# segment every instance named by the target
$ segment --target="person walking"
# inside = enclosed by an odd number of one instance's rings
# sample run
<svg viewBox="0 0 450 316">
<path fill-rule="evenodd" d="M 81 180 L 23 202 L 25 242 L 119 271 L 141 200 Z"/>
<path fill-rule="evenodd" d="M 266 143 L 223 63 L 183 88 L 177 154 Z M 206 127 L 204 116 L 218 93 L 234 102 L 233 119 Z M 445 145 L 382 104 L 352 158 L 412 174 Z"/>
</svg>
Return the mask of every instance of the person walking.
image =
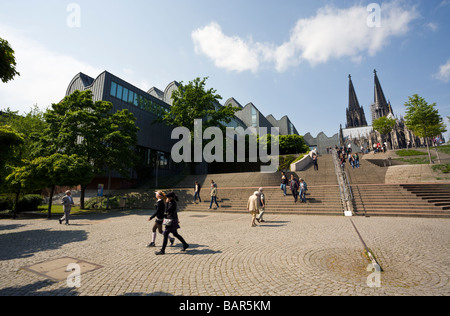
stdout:
<svg viewBox="0 0 450 316">
<path fill-rule="evenodd" d="M 217 207 L 214 207 L 214 209 L 218 208 L 219 206 L 217 202 L 217 187 L 216 183 L 212 180 L 211 181 L 211 189 L 210 193 L 211 197 L 209 209 L 211 209 L 213 203 L 214 201 Z"/>
<path fill-rule="evenodd" d="M 353 169 L 355 166 L 355 165 L 353 157 L 351 153 L 349 153 L 348 156 L 348 160 L 349 162 Z"/>
<path fill-rule="evenodd" d="M 317 171 L 318 171 L 318 157 L 316 153 L 314 153 L 312 157 L 314 166 L 314 170 Z"/>
<path fill-rule="evenodd" d="M 197 197 L 200 203 L 202 202 L 201 199 L 200 195 L 201 185 L 196 181 L 195 180 L 194 191 L 194 203 L 197 204 L 196 199 L 197 201 Z"/>
<path fill-rule="evenodd" d="M 298 179 L 295 179 L 294 175 L 291 175 L 290 186 L 291 191 L 294 198 L 294 202 L 297 203 L 298 195 L 299 184 L 297 180 Z"/>
<path fill-rule="evenodd" d="M 166 205 L 163 224 L 165 225 L 165 229 L 163 234 L 164 236 L 163 244 L 161 250 L 154 253 L 157 255 L 161 255 L 165 254 L 165 250 L 167 245 L 170 233 L 180 241 L 183 245 L 182 251 L 186 251 L 189 246 L 181 235 L 179 235 L 177 230 L 180 229 L 178 216 L 177 211 L 177 204 L 178 198 L 174 192 L 171 192 L 166 195 Z"/>
<path fill-rule="evenodd" d="M 359 168 L 360 166 L 360 162 L 358 153 L 355 153 L 354 156 L 354 163 L 356 168 Z"/>
<path fill-rule="evenodd" d="M 163 234 L 163 224 L 165 209 L 165 204 L 164 200 L 166 199 L 164 192 L 160 191 L 156 191 L 155 194 L 157 201 L 155 204 L 155 209 L 156 209 L 155 213 L 147 220 L 150 221 L 156 217 L 156 219 L 154 225 L 152 229 L 152 238 L 151 242 L 146 246 L 149 247 L 153 247 L 157 246 L 155 244 L 157 233 Z M 170 238 L 171 247 L 172 246 L 174 242 L 174 238 Z"/>
<path fill-rule="evenodd" d="M 65 225 L 69 225 L 69 217 L 71 210 L 71 209 L 74 205 L 73 199 L 71 195 L 71 191 L 69 190 L 68 189 L 65 193 L 65 195 L 62 200 L 64 215 L 63 217 L 59 219 L 59 223 L 62 224 L 63 221 L 65 221 Z"/>
<path fill-rule="evenodd" d="M 257 191 L 259 192 L 258 199 L 258 209 L 259 213 L 256 219 L 259 222 L 257 223 L 264 222 L 263 217 L 265 210 L 266 203 L 265 201 L 265 197 L 263 192 L 263 188 L 262 187 Z"/>
<path fill-rule="evenodd" d="M 301 203 L 306 203 L 306 191 L 308 190 L 307 187 L 307 183 L 303 180 L 305 179 L 300 179 L 300 195 Z"/>
<path fill-rule="evenodd" d="M 286 191 L 287 179 L 285 173 L 286 172 L 282 172 L 281 183 L 280 188 L 283 192 L 284 196 L 288 195 L 286 193 Z"/>
<path fill-rule="evenodd" d="M 251 227 L 256 227 L 256 217 L 259 212 L 258 207 L 258 201 L 259 191 L 255 191 L 252 196 L 249 197 L 247 205 L 247 211 L 251 213 L 252 218 L 251 223 Z"/>
</svg>

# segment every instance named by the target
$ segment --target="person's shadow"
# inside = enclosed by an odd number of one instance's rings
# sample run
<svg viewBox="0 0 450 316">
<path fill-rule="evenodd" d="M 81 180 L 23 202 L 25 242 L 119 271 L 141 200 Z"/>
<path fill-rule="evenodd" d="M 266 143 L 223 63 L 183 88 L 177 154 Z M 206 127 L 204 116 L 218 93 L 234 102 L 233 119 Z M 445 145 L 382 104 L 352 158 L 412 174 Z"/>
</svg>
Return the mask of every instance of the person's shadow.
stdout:
<svg viewBox="0 0 450 316">
<path fill-rule="evenodd" d="M 87 233 L 84 231 L 54 231 L 47 229 L 42 229 L 40 230 L 33 230 L 4 234 L 0 235 L 0 261 L 7 260 L 30 257 L 36 253 L 42 251 L 57 249 L 66 244 L 83 241 L 87 239 Z"/>
</svg>

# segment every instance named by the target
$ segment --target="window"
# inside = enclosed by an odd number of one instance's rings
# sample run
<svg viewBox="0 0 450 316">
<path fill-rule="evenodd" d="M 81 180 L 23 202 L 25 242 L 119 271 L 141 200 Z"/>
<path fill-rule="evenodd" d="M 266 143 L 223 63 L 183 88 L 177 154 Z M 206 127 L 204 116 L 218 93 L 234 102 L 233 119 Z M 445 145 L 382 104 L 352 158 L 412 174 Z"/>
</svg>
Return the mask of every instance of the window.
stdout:
<svg viewBox="0 0 450 316">
<path fill-rule="evenodd" d="M 123 92 L 122 99 L 123 101 L 128 102 L 128 94 L 129 90 L 127 88 L 123 88 Z"/>
<path fill-rule="evenodd" d="M 122 98 L 122 94 L 123 88 L 120 84 L 119 86 L 118 84 L 116 97 L 120 99 Z"/>
<path fill-rule="evenodd" d="M 132 91 L 129 91 L 128 97 L 128 101 L 129 103 L 133 103 L 134 99 L 134 94 L 136 94 Z"/>
<path fill-rule="evenodd" d="M 112 82 L 111 85 L 111 90 L 110 92 L 111 96 L 116 97 L 117 88 L 117 84 L 114 82 Z"/>
<path fill-rule="evenodd" d="M 253 127 L 257 127 L 258 126 L 257 117 L 257 111 L 255 107 L 253 105 L 251 108 L 252 121 L 252 125 Z"/>
<path fill-rule="evenodd" d="M 144 110 L 148 111 L 157 115 L 157 116 L 161 116 L 163 112 L 167 111 L 166 107 L 157 103 L 151 99 L 134 92 L 120 85 L 115 82 L 111 82 L 111 86 L 110 95 L 123 101 L 134 105 Z"/>
</svg>

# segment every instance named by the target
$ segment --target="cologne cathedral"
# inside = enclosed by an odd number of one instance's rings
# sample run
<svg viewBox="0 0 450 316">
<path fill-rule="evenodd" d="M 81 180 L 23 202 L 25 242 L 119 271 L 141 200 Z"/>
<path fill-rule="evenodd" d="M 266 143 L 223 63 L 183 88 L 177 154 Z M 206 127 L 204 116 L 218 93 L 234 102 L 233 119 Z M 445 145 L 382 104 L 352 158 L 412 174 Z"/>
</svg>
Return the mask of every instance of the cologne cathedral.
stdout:
<svg viewBox="0 0 450 316">
<path fill-rule="evenodd" d="M 387 100 L 382 89 L 376 70 L 374 70 L 374 102 L 370 105 L 370 110 L 372 122 L 381 117 L 385 116 L 396 119 L 396 125 L 390 134 L 383 140 L 381 135 L 370 126 L 368 125 L 363 107 L 359 103 L 352 80 L 352 76 L 349 76 L 349 104 L 346 113 L 347 122 L 344 130 L 341 125 L 340 136 L 341 145 L 352 144 L 358 147 L 364 146 L 364 148 L 373 148 L 373 144 L 386 142 L 389 149 L 398 149 L 405 148 L 420 147 L 424 145 L 424 139 L 415 136 L 406 126 L 403 117 L 399 119 L 395 117 L 391 104 Z"/>
</svg>

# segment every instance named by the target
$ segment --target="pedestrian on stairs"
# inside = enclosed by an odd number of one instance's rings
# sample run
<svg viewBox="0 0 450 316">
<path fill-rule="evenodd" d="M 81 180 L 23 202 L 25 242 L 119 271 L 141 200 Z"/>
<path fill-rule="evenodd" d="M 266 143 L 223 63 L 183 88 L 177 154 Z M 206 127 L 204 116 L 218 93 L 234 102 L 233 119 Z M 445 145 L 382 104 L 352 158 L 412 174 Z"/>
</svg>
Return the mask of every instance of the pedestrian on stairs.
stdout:
<svg viewBox="0 0 450 316">
<path fill-rule="evenodd" d="M 314 170 L 317 171 L 318 171 L 318 157 L 316 153 L 313 153 L 312 157 L 314 166 Z"/>
<path fill-rule="evenodd" d="M 194 188 L 194 203 L 197 204 L 196 200 L 197 200 L 198 197 L 200 203 L 202 202 L 201 199 L 200 195 L 201 185 L 197 182 L 199 181 L 195 181 Z"/>
<path fill-rule="evenodd" d="M 298 197 L 298 195 L 299 183 L 297 179 L 295 179 L 294 175 L 291 175 L 290 186 L 291 191 L 294 198 L 294 202 L 297 203 Z"/>
<path fill-rule="evenodd" d="M 282 175 L 280 188 L 283 192 L 284 196 L 288 195 L 286 193 L 286 191 L 287 179 L 285 173 L 286 172 L 282 172 Z"/>
<path fill-rule="evenodd" d="M 301 203 L 306 203 L 306 191 L 308 190 L 307 185 L 307 183 L 303 180 L 305 179 L 300 179 L 300 195 Z"/>
<path fill-rule="evenodd" d="M 211 180 L 211 189 L 210 193 L 211 197 L 209 210 L 211 208 L 214 201 L 217 207 L 213 208 L 215 209 L 219 207 L 219 206 L 217 202 L 217 184 L 213 181 L 215 180 Z"/>
</svg>

